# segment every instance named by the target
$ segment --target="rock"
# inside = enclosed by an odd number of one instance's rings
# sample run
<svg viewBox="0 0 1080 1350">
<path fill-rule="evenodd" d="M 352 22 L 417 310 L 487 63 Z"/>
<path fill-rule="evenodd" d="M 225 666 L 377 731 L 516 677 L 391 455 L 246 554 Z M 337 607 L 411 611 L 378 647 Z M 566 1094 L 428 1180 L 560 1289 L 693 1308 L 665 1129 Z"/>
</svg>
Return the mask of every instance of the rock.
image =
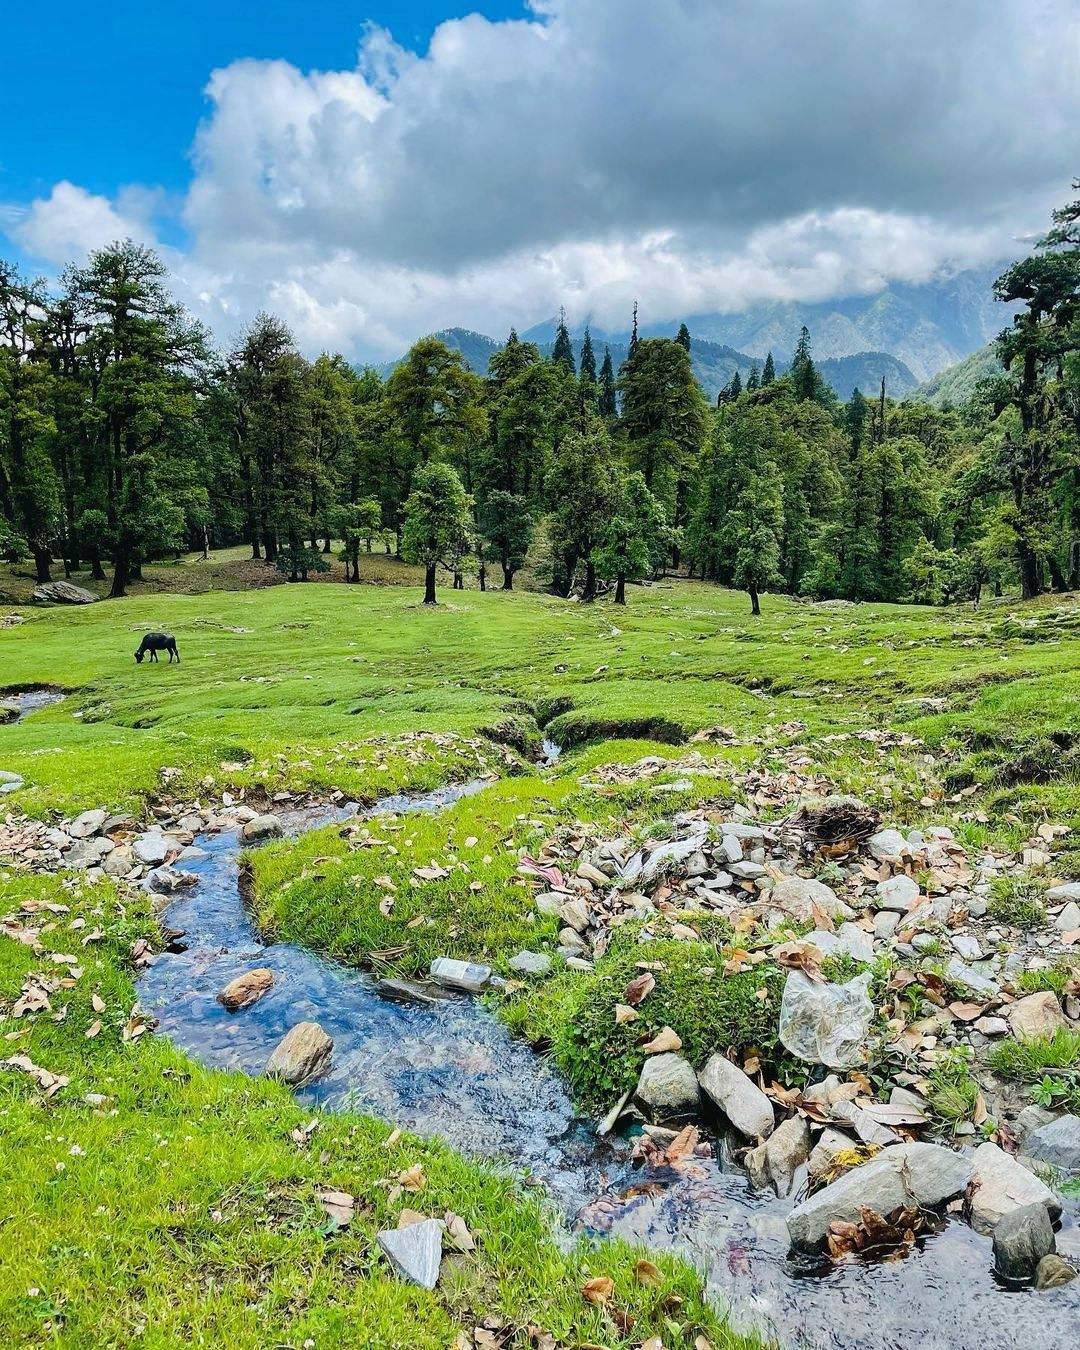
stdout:
<svg viewBox="0 0 1080 1350">
<path fill-rule="evenodd" d="M 983 1016 L 974 1021 L 974 1028 L 986 1037 L 995 1037 L 1006 1035 L 1009 1030 L 1009 1025 L 1006 1019 L 999 1016 Z"/>
<path fill-rule="evenodd" d="M 401 1228 L 381 1231 L 377 1235 L 378 1245 L 390 1261 L 397 1275 L 409 1282 L 428 1290 L 434 1289 L 438 1281 L 442 1251 L 443 1224 L 437 1219 L 428 1219 Z"/>
<path fill-rule="evenodd" d="M 975 994 L 986 997 L 996 996 L 999 992 L 997 984 L 991 979 L 966 965 L 958 957 L 952 957 L 947 964 L 945 973 L 948 980 Z"/>
<path fill-rule="evenodd" d="M 1006 1015 L 1013 1033 L 1019 1040 L 1024 1041 L 1051 1036 L 1057 1031 L 1068 1027 L 1068 1023 L 1062 1012 L 1056 995 L 1051 990 L 1025 996 L 1009 1007 Z"/>
<path fill-rule="evenodd" d="M 779 1022 L 779 1038 L 783 1045 L 799 1058 L 840 1069 L 851 1068 L 864 1060 L 863 1046 L 874 1015 L 873 1005 L 868 995 L 870 976 L 869 971 L 842 985 L 814 982 L 800 971 L 794 970 L 787 975 L 782 998 Z"/>
<path fill-rule="evenodd" d="M 899 925 L 901 915 L 897 911 L 881 910 L 874 915 L 874 934 L 877 939 L 882 941 L 886 940 L 893 935 Z"/>
<path fill-rule="evenodd" d="M 94 809 L 83 812 L 67 825 L 67 833 L 73 838 L 80 839 L 89 837 L 98 833 L 106 821 L 107 813 L 104 809 Z"/>
<path fill-rule="evenodd" d="M 428 986 L 412 981 L 387 977 L 379 980 L 376 984 L 376 993 L 388 1001 L 417 1004 L 423 1006 L 435 1005 L 450 996 L 435 986 Z"/>
<path fill-rule="evenodd" d="M 568 898 L 562 894 L 551 892 L 544 892 L 536 895 L 534 899 L 534 904 L 538 912 L 547 917 L 558 917 L 561 908 Z"/>
<path fill-rule="evenodd" d="M 983 955 L 979 942 L 974 936 L 967 934 L 953 934 L 950 939 L 953 948 L 964 961 L 979 961 Z"/>
<path fill-rule="evenodd" d="M 1046 1163 L 1062 1171 L 1080 1174 L 1080 1116 L 1066 1114 L 1040 1126 L 1031 1132 L 1024 1141 L 1022 1151 L 1024 1155 Z"/>
<path fill-rule="evenodd" d="M 1054 1219 L 1060 1215 L 1061 1207 L 1051 1190 L 1038 1178 L 993 1143 L 985 1142 L 976 1149 L 973 1158 L 973 1186 L 971 1200 L 971 1222 L 976 1231 L 989 1234 L 1005 1214 L 1033 1203 L 1042 1203 Z"/>
<path fill-rule="evenodd" d="M 898 874 L 878 883 L 877 890 L 876 907 L 905 913 L 917 899 L 920 893 L 918 884 L 910 877 L 903 874 Z"/>
<path fill-rule="evenodd" d="M 170 850 L 170 842 L 159 831 L 152 831 L 137 837 L 132 846 L 132 851 L 136 860 L 146 866 L 155 867 L 164 863 Z"/>
<path fill-rule="evenodd" d="M 234 978 L 218 994 L 218 1000 L 228 1011 L 237 1011 L 251 1006 L 267 993 L 274 984 L 274 973 L 268 968 L 254 968 Z"/>
<path fill-rule="evenodd" d="M 162 866 L 149 872 L 146 879 L 146 885 L 149 890 L 161 895 L 171 895 L 180 890 L 192 887 L 197 884 L 198 878 L 195 874 L 169 866 Z"/>
<path fill-rule="evenodd" d="M 634 1093 L 635 1099 L 651 1120 L 657 1123 L 684 1118 L 696 1114 L 700 1103 L 700 1097 L 697 1077 L 691 1065 L 681 1056 L 673 1052 L 665 1052 L 648 1057 L 644 1064 Z"/>
<path fill-rule="evenodd" d="M 552 964 L 551 957 L 545 953 L 540 953 L 524 950 L 509 959 L 508 964 L 509 968 L 519 974 L 542 976 L 548 974 Z"/>
<path fill-rule="evenodd" d="M 971 1177 L 971 1159 L 940 1145 L 915 1143 L 889 1147 L 873 1159 L 851 1170 L 795 1208 L 786 1218 L 792 1246 L 812 1251 L 825 1240 L 830 1224 L 836 1221 L 857 1222 L 864 1206 L 884 1215 L 912 1203 L 931 1209 L 962 1193 Z"/>
<path fill-rule="evenodd" d="M 1055 1239 L 1051 1221 L 1045 1206 L 1040 1203 L 1032 1203 L 1013 1210 L 1002 1217 L 993 1229 L 993 1250 L 995 1267 L 999 1274 L 1010 1280 L 1023 1281 L 1032 1279 L 1042 1258 L 1054 1251 Z"/>
<path fill-rule="evenodd" d="M 850 922 L 846 922 L 841 925 L 836 934 L 841 949 L 856 960 L 870 962 L 874 961 L 874 950 L 872 936 L 856 924 Z"/>
<path fill-rule="evenodd" d="M 578 896 L 565 902 L 560 908 L 559 915 L 564 925 L 572 929 L 579 934 L 583 934 L 588 928 L 590 920 L 590 910 L 586 901 Z"/>
<path fill-rule="evenodd" d="M 884 862 L 899 857 L 901 852 L 908 849 L 908 843 L 904 836 L 896 829 L 886 829 L 872 835 L 867 841 L 867 847 L 872 856 L 879 862 Z"/>
<path fill-rule="evenodd" d="M 478 992 L 491 981 L 492 971 L 488 966 L 447 957 L 440 957 L 431 962 L 429 973 L 431 979 L 441 986 L 473 993 Z"/>
<path fill-rule="evenodd" d="M 812 918 L 815 905 L 833 918 L 851 918 L 853 913 L 848 905 L 839 899 L 830 887 L 816 880 L 794 876 L 784 878 L 774 885 L 769 898 L 771 904 L 783 910 L 798 920 L 808 920 Z M 732 867 L 734 874 L 740 875 L 736 868 Z"/>
<path fill-rule="evenodd" d="M 768 1097 L 743 1071 L 721 1054 L 713 1054 L 699 1075 L 700 1086 L 736 1129 L 748 1138 L 762 1138 L 770 1134 L 773 1128 L 773 1107 Z"/>
<path fill-rule="evenodd" d="M 1080 882 L 1072 882 L 1049 888 L 1047 892 L 1047 899 L 1051 902 L 1080 902 Z"/>
<path fill-rule="evenodd" d="M 1035 1289 L 1042 1291 L 1062 1287 L 1075 1279 L 1077 1273 L 1073 1267 L 1059 1256 L 1047 1253 L 1039 1262 L 1035 1275 Z"/>
<path fill-rule="evenodd" d="M 21 711 L 18 706 L 6 703 L 0 702 L 0 725 L 5 725 L 13 723 L 19 720 Z"/>
<path fill-rule="evenodd" d="M 265 1068 L 265 1076 L 278 1078 L 290 1085 L 297 1086 L 323 1075 L 329 1067 L 333 1046 L 333 1039 L 315 1022 L 303 1021 L 291 1028 L 273 1050 Z"/>
<path fill-rule="evenodd" d="M 1054 925 L 1060 932 L 1068 932 L 1080 929 L 1080 903 L 1074 900 L 1066 904 L 1054 919 Z"/>
<path fill-rule="evenodd" d="M 94 593 L 66 581 L 57 580 L 38 585 L 33 592 L 32 597 L 34 601 L 39 603 L 82 604 L 94 603 L 98 598 Z"/>
<path fill-rule="evenodd" d="M 106 856 L 102 865 L 106 875 L 123 878 L 129 875 L 136 865 L 131 846 L 121 845 L 115 848 Z"/>
<path fill-rule="evenodd" d="M 22 776 L 10 771 L 0 770 L 0 795 L 14 792 L 23 787 L 24 783 Z"/>
<path fill-rule="evenodd" d="M 114 848 L 112 841 L 101 838 L 90 838 L 76 841 L 64 856 L 64 866 L 80 870 L 98 866 Z"/>
<path fill-rule="evenodd" d="M 284 832 L 283 826 L 279 816 L 272 814 L 261 814 L 256 816 L 244 824 L 241 833 L 243 839 L 248 842 L 281 837 Z"/>
<path fill-rule="evenodd" d="M 755 1185 L 771 1184 L 777 1196 L 783 1198 L 790 1192 L 796 1171 L 807 1161 L 810 1153 L 810 1137 L 808 1124 L 802 1116 L 794 1116 L 783 1121 L 766 1141 L 746 1154 L 744 1161 L 751 1179 Z"/>
<path fill-rule="evenodd" d="M 721 850 L 727 863 L 741 862 L 744 858 L 742 843 L 738 837 L 733 835 L 724 835 L 722 839 Z"/>
<path fill-rule="evenodd" d="M 766 870 L 763 865 L 753 862 L 742 862 L 729 864 L 729 871 L 730 875 L 741 880 L 754 880 L 758 879 L 766 874 Z"/>
</svg>

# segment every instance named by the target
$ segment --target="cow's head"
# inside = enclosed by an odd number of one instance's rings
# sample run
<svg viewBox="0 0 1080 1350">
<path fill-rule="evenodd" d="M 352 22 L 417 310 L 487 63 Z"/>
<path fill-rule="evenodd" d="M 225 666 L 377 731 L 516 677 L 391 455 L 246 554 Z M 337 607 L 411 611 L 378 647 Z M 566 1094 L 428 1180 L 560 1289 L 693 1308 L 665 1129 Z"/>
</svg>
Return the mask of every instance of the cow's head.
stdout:
<svg viewBox="0 0 1080 1350">
<path fill-rule="evenodd" d="M 135 651 L 134 655 L 137 663 L 142 663 L 145 654 L 143 648 L 141 647 Z"/>
</svg>

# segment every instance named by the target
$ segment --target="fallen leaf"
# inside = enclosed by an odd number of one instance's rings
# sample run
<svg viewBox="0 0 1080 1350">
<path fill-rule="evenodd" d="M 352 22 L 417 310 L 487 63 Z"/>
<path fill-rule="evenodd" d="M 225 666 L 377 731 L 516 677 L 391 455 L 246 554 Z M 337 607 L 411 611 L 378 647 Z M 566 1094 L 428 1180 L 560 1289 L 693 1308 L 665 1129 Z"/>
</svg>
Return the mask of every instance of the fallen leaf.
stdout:
<svg viewBox="0 0 1080 1350">
<path fill-rule="evenodd" d="M 404 1189 L 413 1192 L 418 1192 L 424 1189 L 426 1185 L 426 1177 L 421 1164 L 417 1163 L 401 1172 L 398 1177 L 398 1181 Z"/>
<path fill-rule="evenodd" d="M 615 1019 L 616 1025 L 622 1025 L 636 1020 L 640 1017 L 635 1009 L 626 1004 L 616 1004 L 615 1013 Z"/>
<path fill-rule="evenodd" d="M 467 1252 L 475 1250 L 475 1240 L 464 1219 L 455 1213 L 448 1210 L 443 1217 L 446 1227 L 446 1234 L 451 1244 L 458 1250 L 462 1252 Z"/>
<path fill-rule="evenodd" d="M 642 1259 L 635 1264 L 635 1276 L 639 1283 L 646 1285 L 655 1285 L 660 1283 L 662 1279 L 662 1274 L 658 1266 L 646 1259 Z"/>
<path fill-rule="evenodd" d="M 582 1294 L 585 1299 L 596 1306 L 605 1306 L 614 1293 L 614 1282 L 610 1277 L 600 1276 L 589 1280 L 582 1288 Z"/>
<path fill-rule="evenodd" d="M 677 1033 L 670 1026 L 665 1026 L 654 1038 L 641 1047 L 645 1054 L 657 1054 L 681 1049 L 683 1043 Z"/>
<path fill-rule="evenodd" d="M 100 1033 L 102 1029 L 102 1023 L 100 1019 L 95 1019 L 87 1028 L 84 1034 L 86 1039 L 96 1038 Z"/>
<path fill-rule="evenodd" d="M 317 1190 L 316 1194 L 320 1204 L 337 1229 L 347 1227 L 354 1217 L 356 1201 L 350 1193 L 334 1189 L 323 1188 Z"/>
<path fill-rule="evenodd" d="M 631 980 L 624 991 L 624 1000 L 627 1005 L 638 1006 L 656 986 L 655 977 L 648 971 Z"/>
</svg>

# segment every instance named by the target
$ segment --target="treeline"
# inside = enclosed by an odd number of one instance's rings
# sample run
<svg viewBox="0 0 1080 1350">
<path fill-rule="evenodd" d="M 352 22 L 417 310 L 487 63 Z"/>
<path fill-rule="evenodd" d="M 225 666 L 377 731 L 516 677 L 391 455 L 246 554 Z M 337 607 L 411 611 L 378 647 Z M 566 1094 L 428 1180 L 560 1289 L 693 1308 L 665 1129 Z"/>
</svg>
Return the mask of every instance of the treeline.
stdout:
<svg viewBox="0 0 1080 1350">
<path fill-rule="evenodd" d="M 51 289 L 0 262 L 0 555 L 13 562 L 32 557 L 39 580 L 88 567 L 120 596 L 145 562 L 186 550 L 238 544 L 295 580 L 325 569 L 334 540 L 352 582 L 374 540 L 425 566 L 430 601 L 440 567 L 461 587 L 467 572 L 509 588 L 523 566 L 560 594 L 592 599 L 605 584 L 623 602 L 627 583 L 675 568 L 748 591 L 755 613 L 763 591 L 858 600 L 946 602 L 1019 583 L 1023 595 L 1080 586 L 1080 202 L 1062 209 L 1034 253 L 999 278 L 996 294 L 1023 307 L 998 344 L 1006 374 L 982 384 L 967 406 L 949 410 L 857 392 L 842 405 L 818 373 L 804 329 L 790 370 L 778 374 L 771 358 L 743 384 L 734 380 L 711 408 L 693 377 L 686 326 L 675 339 L 638 339 L 636 317 L 627 359 L 618 372 L 585 335 L 578 363 L 563 321 L 550 358 L 512 332 L 482 378 L 439 340 L 421 339 L 386 379 L 327 353 L 308 362 L 278 319 L 260 315 L 226 355 L 215 352 L 207 334 L 170 296 L 164 266 L 152 251 L 127 241 L 98 251 Z"/>
</svg>

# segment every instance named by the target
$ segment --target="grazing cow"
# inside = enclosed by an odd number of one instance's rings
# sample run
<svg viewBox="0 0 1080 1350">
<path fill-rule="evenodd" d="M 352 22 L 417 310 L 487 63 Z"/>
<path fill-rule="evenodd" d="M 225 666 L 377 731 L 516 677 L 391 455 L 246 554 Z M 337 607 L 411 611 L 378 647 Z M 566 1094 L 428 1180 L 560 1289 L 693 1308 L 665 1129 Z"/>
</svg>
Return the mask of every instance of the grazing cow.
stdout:
<svg viewBox="0 0 1080 1350">
<path fill-rule="evenodd" d="M 134 653 L 137 662 L 141 663 L 148 652 L 152 662 L 157 662 L 158 658 L 157 653 L 162 650 L 169 652 L 169 664 L 175 657 L 178 663 L 180 659 L 175 638 L 171 635 L 160 633 L 148 633 L 143 638 L 139 648 Z"/>
</svg>

